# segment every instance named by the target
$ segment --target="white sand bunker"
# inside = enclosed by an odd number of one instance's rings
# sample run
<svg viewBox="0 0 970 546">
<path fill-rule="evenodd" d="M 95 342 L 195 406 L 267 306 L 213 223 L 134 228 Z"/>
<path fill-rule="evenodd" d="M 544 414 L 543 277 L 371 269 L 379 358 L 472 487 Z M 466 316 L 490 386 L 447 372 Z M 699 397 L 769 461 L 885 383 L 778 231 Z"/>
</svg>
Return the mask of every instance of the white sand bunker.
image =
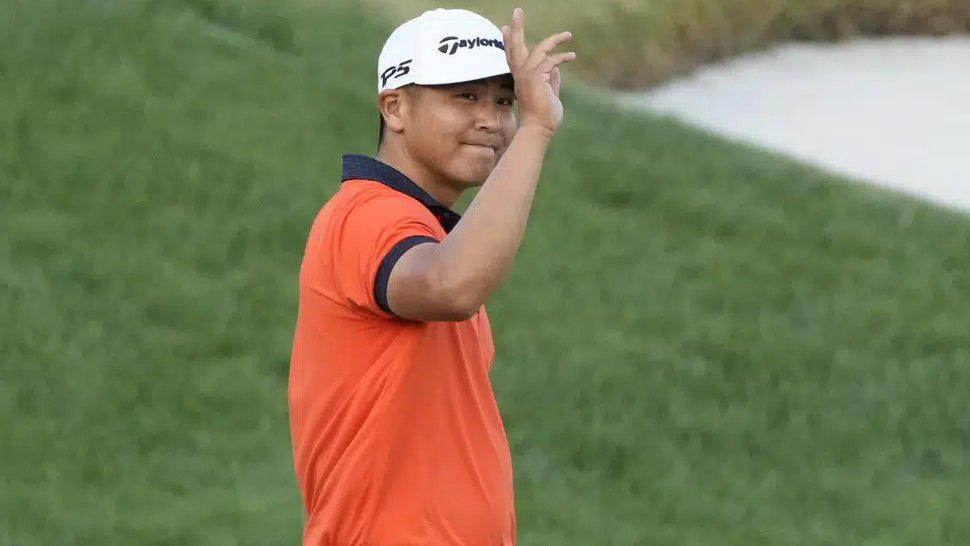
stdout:
<svg viewBox="0 0 970 546">
<path fill-rule="evenodd" d="M 661 113 L 670 114 L 686 122 L 726 136 L 778 151 L 838 173 L 873 182 L 957 208 L 970 210 L 970 36 L 941 38 L 901 38 L 851 41 L 840 44 L 792 44 L 700 70 L 693 75 L 646 92 L 620 95 L 620 100 Z"/>
</svg>

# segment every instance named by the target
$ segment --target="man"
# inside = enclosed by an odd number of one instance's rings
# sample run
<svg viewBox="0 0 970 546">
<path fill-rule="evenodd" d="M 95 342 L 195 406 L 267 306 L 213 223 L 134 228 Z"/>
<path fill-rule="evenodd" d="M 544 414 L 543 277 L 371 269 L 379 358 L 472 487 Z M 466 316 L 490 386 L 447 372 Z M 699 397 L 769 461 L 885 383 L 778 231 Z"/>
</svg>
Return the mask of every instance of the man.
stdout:
<svg viewBox="0 0 970 546">
<path fill-rule="evenodd" d="M 295 469 L 304 504 L 304 545 L 444 545 L 495 546 L 516 544 L 511 459 L 502 423 L 487 376 L 495 352 L 484 304 L 505 276 L 520 245 L 546 149 L 563 118 L 558 65 L 575 59 L 575 53 L 551 53 L 572 35 L 556 33 L 530 50 L 524 40 L 524 12 L 516 8 L 510 25 L 499 29 L 485 18 L 465 10 L 430 10 L 398 27 L 387 40 L 378 61 L 378 104 L 383 122 L 377 158 L 345 154 L 341 189 L 322 207 L 311 228 L 300 273 L 299 308 L 290 367 L 289 404 Z M 463 218 L 450 209 L 465 189 L 482 186 Z M 519 101 L 518 121 L 512 108 Z"/>
</svg>

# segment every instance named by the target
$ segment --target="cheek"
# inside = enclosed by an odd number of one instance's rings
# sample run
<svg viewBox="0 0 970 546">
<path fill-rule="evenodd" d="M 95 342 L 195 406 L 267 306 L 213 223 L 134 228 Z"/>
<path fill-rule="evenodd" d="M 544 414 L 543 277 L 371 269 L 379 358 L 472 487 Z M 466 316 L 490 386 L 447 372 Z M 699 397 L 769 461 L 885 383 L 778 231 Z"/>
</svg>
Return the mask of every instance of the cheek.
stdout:
<svg viewBox="0 0 970 546">
<path fill-rule="evenodd" d="M 502 128 L 502 133 L 506 148 L 514 136 L 518 126 L 517 119 L 513 113 L 503 119 Z"/>
<path fill-rule="evenodd" d="M 514 114 L 513 114 L 508 117 L 503 125 L 503 132 L 509 141 L 516 131 L 518 126 L 517 120 Z"/>
<path fill-rule="evenodd" d="M 428 159 L 435 159 L 443 152 L 442 147 L 444 140 L 442 133 L 442 128 L 438 120 L 432 117 L 424 117 L 424 118 L 416 120 L 414 133 L 412 134 L 410 139 L 412 151 Z"/>
<path fill-rule="evenodd" d="M 419 125 L 421 133 L 418 137 L 426 144 L 430 152 L 435 152 L 439 154 L 452 154 L 458 145 L 459 136 L 463 133 L 460 117 L 453 115 L 445 109 L 441 109 L 433 115 L 426 116 Z"/>
</svg>

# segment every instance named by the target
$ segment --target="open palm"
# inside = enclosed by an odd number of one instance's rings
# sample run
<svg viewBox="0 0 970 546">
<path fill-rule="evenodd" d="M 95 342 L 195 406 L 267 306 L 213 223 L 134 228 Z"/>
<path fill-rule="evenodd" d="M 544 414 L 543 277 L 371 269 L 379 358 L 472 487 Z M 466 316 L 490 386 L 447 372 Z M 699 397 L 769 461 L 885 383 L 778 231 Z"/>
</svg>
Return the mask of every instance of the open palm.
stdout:
<svg viewBox="0 0 970 546">
<path fill-rule="evenodd" d="M 574 60 L 576 56 L 575 52 L 551 53 L 554 48 L 571 40 L 572 34 L 568 31 L 551 35 L 530 50 L 525 42 L 524 21 L 524 11 L 520 8 L 516 8 L 513 13 L 511 26 L 502 26 L 502 31 L 508 63 L 515 81 L 515 89 L 520 111 L 520 128 L 535 123 L 551 133 L 557 131 L 563 119 L 563 107 L 560 99 L 561 75 L 558 65 Z"/>
</svg>

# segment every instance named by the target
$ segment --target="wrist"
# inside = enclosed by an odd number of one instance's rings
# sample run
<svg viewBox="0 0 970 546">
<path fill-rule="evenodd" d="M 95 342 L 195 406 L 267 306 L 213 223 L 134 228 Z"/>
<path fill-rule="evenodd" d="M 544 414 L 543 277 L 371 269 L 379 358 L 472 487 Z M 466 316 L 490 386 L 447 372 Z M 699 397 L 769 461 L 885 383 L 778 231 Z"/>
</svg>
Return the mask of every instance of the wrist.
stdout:
<svg viewBox="0 0 970 546">
<path fill-rule="evenodd" d="M 553 138 L 554 132 L 552 129 L 538 124 L 530 124 L 521 125 L 517 130 L 517 134 L 521 133 L 540 140 L 545 144 L 549 144 Z"/>
</svg>

